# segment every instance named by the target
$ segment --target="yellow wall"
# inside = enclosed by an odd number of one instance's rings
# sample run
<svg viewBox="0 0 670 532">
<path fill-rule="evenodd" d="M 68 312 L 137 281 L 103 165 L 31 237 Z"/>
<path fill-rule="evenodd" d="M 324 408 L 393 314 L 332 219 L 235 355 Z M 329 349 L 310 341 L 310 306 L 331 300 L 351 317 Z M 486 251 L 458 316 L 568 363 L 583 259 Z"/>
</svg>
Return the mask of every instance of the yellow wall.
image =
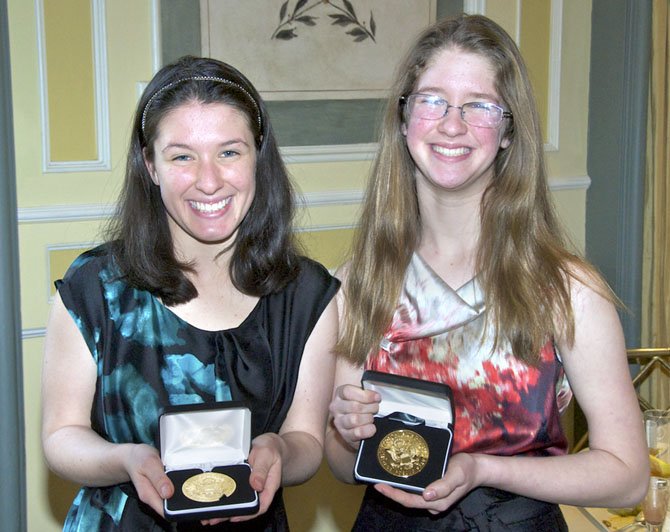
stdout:
<svg viewBox="0 0 670 532">
<path fill-rule="evenodd" d="M 76 249 L 89 247 L 98 241 L 106 207 L 114 202 L 122 178 L 126 143 L 139 84 L 152 76 L 152 0 L 44 0 L 38 1 L 8 0 L 19 223 L 26 434 L 28 530 L 43 532 L 59 530 L 76 487 L 49 474 L 43 462 L 39 438 L 39 386 L 43 336 L 52 290 L 51 281 L 58 276 Z M 563 0 L 563 34 L 569 27 L 570 39 L 562 39 L 559 87 L 560 108 L 558 141 L 549 154 L 549 167 L 559 212 L 578 248 L 583 247 L 586 185 L 586 150 L 588 59 L 591 2 L 580 0 Z M 309 206 L 299 215 L 299 236 L 309 252 L 333 269 L 344 259 L 359 207 L 342 196 L 361 194 L 370 161 L 346 161 L 342 162 L 295 163 L 288 166 Z M 286 490 L 287 507 L 295 530 L 348 530 L 351 524 L 362 492 L 360 487 L 338 485 L 324 468 L 310 484 Z M 68 33 L 49 31 L 54 25 L 53 14 L 66 6 L 69 31 L 74 33 L 87 51 L 75 58 L 81 69 L 68 75 L 86 80 L 75 95 L 81 106 L 81 113 L 72 108 L 73 95 L 61 109 L 52 107 L 65 97 L 57 91 L 62 90 L 67 54 L 62 53 Z M 94 6 L 101 7 L 105 34 L 101 40 L 106 55 L 107 95 L 105 101 L 94 100 L 93 63 L 86 65 L 86 57 L 93 61 L 94 26 L 91 15 Z M 508 7 L 519 4 L 504 0 L 488 0 L 489 15 L 503 22 L 509 31 L 522 35 L 524 43 L 538 39 L 538 47 L 548 51 L 547 31 L 538 33 L 530 26 L 515 28 L 517 21 L 528 24 Z M 43 159 L 45 137 L 58 153 L 46 154 L 47 168 L 50 162 L 86 161 L 101 155 L 87 142 L 94 138 L 109 147 L 108 168 L 83 169 L 75 164 L 44 172 Z M 93 106 L 108 105 L 109 126 L 99 138 Z M 548 72 L 541 72 L 534 81 L 543 94 L 549 90 Z M 41 103 L 48 101 L 49 130 L 43 138 Z M 39 73 L 44 66 L 52 85 L 46 90 L 41 89 Z M 44 5 L 48 20 L 38 27 L 37 6 Z M 39 42 L 44 43 L 46 54 L 40 61 Z M 316 196 L 334 200 L 314 205 Z M 77 141 L 81 132 L 86 130 L 86 141 Z M 542 97 L 545 107 L 550 106 L 550 97 Z M 67 113 L 78 120 L 67 121 Z"/>
</svg>

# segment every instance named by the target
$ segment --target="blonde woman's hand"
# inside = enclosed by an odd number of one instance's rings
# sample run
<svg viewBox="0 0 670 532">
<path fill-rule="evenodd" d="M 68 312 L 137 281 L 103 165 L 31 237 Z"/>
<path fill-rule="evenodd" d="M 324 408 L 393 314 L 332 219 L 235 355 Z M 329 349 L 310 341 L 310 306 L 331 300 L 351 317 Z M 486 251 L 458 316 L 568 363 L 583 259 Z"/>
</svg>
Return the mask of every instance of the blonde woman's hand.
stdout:
<svg viewBox="0 0 670 532">
<path fill-rule="evenodd" d="M 373 423 L 374 415 L 378 412 L 381 399 L 379 393 L 369 390 L 365 390 L 357 386 L 346 384 L 337 387 L 330 405 L 329 409 L 333 424 L 337 430 L 342 440 L 353 450 L 358 449 L 361 440 L 369 438 L 377 431 Z"/>
<path fill-rule="evenodd" d="M 477 486 L 477 465 L 476 456 L 464 453 L 459 453 L 450 458 L 447 471 L 443 477 L 427 486 L 421 494 L 409 493 L 385 484 L 376 484 L 375 489 L 390 499 L 408 508 L 424 509 L 433 514 L 437 514 L 445 511 Z"/>
</svg>

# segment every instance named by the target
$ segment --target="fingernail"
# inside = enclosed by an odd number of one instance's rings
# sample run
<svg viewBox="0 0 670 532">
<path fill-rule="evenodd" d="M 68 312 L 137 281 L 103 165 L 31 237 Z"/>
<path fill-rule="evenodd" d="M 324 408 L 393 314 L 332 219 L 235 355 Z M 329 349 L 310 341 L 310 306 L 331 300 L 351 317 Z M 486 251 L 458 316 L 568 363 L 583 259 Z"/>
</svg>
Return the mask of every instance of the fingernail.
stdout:
<svg viewBox="0 0 670 532">
<path fill-rule="evenodd" d="M 431 500 L 435 499 L 436 495 L 435 491 L 431 490 L 428 490 L 424 492 L 424 499 L 427 500 Z"/>
<path fill-rule="evenodd" d="M 166 499 L 168 495 L 168 487 L 164 485 L 163 485 L 160 490 L 161 497 L 164 499 Z"/>
</svg>

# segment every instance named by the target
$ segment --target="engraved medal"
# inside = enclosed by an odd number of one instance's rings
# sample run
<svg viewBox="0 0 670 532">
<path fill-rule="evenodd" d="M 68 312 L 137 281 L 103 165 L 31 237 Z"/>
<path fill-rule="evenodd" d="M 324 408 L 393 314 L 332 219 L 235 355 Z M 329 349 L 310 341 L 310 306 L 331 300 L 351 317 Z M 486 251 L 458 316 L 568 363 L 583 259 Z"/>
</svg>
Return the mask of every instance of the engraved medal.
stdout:
<svg viewBox="0 0 670 532">
<path fill-rule="evenodd" d="M 377 450 L 377 458 L 379 463 L 384 470 L 394 476 L 406 478 L 414 475 L 422 471 L 428 461 L 429 455 L 429 448 L 424 438 L 416 432 L 409 430 L 396 430 L 386 435 L 379 444 Z"/>
<path fill-rule="evenodd" d="M 182 491 L 185 496 L 193 501 L 202 502 L 215 502 L 222 498 L 222 496 L 230 496 L 236 491 L 236 483 L 234 479 L 227 475 L 213 472 L 207 472 L 192 476 L 185 481 L 182 486 Z"/>
</svg>

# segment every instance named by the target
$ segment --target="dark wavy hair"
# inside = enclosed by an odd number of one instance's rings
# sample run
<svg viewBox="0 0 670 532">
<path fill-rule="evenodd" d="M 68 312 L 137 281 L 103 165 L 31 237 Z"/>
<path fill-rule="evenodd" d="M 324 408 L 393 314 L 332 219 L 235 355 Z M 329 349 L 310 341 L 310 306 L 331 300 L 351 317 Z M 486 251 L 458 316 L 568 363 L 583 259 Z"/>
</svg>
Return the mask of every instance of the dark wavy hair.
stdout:
<svg viewBox="0 0 670 532">
<path fill-rule="evenodd" d="M 152 161 L 154 157 L 154 144 L 161 121 L 166 114 L 178 107 L 194 102 L 206 104 L 221 103 L 232 106 L 245 116 L 255 140 L 257 155 L 255 174 L 256 186 L 255 196 L 247 214 L 238 228 L 230 264 L 231 279 L 237 289 L 248 295 L 261 296 L 276 292 L 297 275 L 298 255 L 292 229 L 294 210 L 294 190 L 279 151 L 263 100 L 248 79 L 232 66 L 215 59 L 185 56 L 158 71 L 142 94 L 136 109 L 127 160 L 125 179 L 118 203 L 116 215 L 107 227 L 107 238 L 110 243 L 110 251 L 123 276 L 131 286 L 151 292 L 169 306 L 184 303 L 197 296 L 197 290 L 184 273 L 193 271 L 193 264 L 184 263 L 176 257 L 167 217 L 158 186 L 153 183 L 144 161 L 145 156 Z"/>
</svg>

